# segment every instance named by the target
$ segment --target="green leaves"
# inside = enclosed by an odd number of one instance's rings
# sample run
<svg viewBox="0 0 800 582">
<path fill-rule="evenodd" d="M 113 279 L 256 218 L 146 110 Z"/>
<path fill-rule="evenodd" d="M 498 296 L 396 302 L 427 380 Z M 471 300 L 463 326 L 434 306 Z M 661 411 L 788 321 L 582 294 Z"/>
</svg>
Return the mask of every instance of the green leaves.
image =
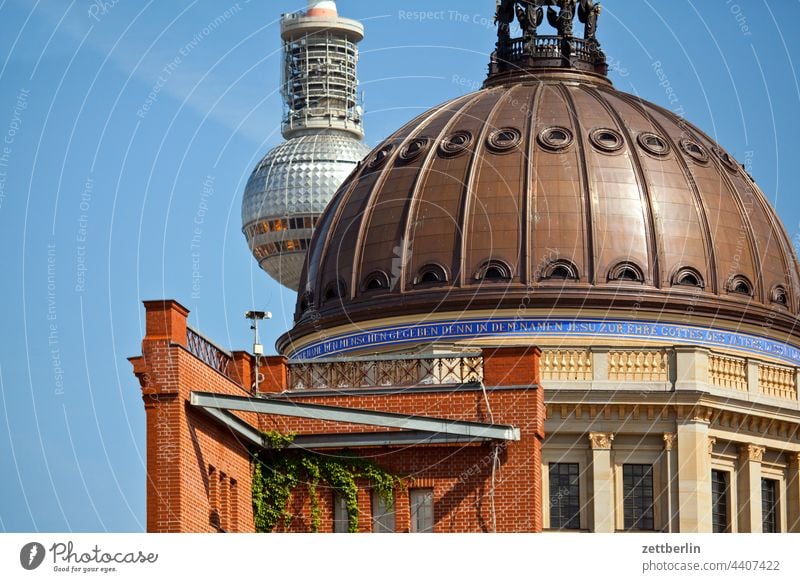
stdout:
<svg viewBox="0 0 800 582">
<path fill-rule="evenodd" d="M 318 484 L 322 483 L 334 490 L 345 499 L 348 515 L 348 532 L 358 532 L 359 513 L 357 479 L 367 480 L 387 504 L 392 504 L 395 487 L 401 483 L 399 478 L 387 472 L 374 463 L 345 451 L 336 456 L 325 456 L 309 451 L 287 449 L 295 436 L 273 432 L 263 434 L 269 449 L 254 459 L 252 488 L 254 517 L 256 531 L 261 533 L 272 532 L 280 523 L 288 529 L 294 517 L 288 507 L 292 492 L 300 484 L 306 485 L 310 500 L 311 531 L 319 532 L 321 512 L 319 502 Z"/>
<path fill-rule="evenodd" d="M 252 490 L 255 527 L 257 532 L 271 532 L 282 520 L 286 526 L 291 522 L 292 516 L 288 509 L 288 504 L 292 491 L 297 485 L 299 478 L 299 473 L 296 459 L 288 457 L 283 457 L 270 464 L 255 463 Z"/>
</svg>

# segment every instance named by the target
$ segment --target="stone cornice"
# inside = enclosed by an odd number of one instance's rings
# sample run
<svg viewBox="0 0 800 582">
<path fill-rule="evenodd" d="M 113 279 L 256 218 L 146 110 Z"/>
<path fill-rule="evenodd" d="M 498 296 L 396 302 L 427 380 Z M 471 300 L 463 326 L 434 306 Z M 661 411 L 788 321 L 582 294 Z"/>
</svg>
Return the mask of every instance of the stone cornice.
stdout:
<svg viewBox="0 0 800 582">
<path fill-rule="evenodd" d="M 800 413 L 794 418 L 789 418 L 785 415 L 776 418 L 769 410 L 759 410 L 754 406 L 748 411 L 719 408 L 708 403 L 700 405 L 685 403 L 670 403 L 660 399 L 647 399 L 638 403 L 596 402 L 588 402 L 580 398 L 576 398 L 571 402 L 546 403 L 546 419 L 561 423 L 578 422 L 597 425 L 600 430 L 608 429 L 610 423 L 622 423 L 622 429 L 629 423 L 647 423 L 654 430 L 658 430 L 657 423 L 662 422 L 676 423 L 689 421 L 708 422 L 710 430 L 719 430 L 757 437 L 781 439 L 795 445 L 800 442 Z M 663 432 L 665 426 L 661 425 L 659 429 Z M 545 387 L 545 397 L 549 396 Z"/>
</svg>

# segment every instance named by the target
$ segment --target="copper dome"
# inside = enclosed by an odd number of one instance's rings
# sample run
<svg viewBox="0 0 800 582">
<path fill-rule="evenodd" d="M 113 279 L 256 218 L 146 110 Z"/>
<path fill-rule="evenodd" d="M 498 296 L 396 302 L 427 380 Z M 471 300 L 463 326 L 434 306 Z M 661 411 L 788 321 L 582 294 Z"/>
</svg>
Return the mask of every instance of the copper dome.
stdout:
<svg viewBox="0 0 800 582">
<path fill-rule="evenodd" d="M 745 170 L 709 136 L 666 109 L 614 89 L 605 76 L 588 71 L 547 69 L 530 74 L 500 75 L 477 92 L 450 101 L 411 121 L 377 147 L 345 182 L 325 212 L 310 249 L 298 299 L 295 330 L 281 340 L 282 348 L 307 334 L 341 324 L 394 316 L 480 309 L 554 308 L 610 310 L 617 314 L 632 310 L 695 314 L 735 324 L 742 322 L 792 332 L 800 300 L 800 274 L 790 241 L 773 208 Z"/>
</svg>

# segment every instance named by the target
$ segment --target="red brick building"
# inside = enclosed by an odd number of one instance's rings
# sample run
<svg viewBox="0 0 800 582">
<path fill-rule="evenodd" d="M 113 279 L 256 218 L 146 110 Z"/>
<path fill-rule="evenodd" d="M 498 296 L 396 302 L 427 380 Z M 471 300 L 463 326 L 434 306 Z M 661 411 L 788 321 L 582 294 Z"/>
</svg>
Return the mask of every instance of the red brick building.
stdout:
<svg viewBox="0 0 800 582">
<path fill-rule="evenodd" d="M 398 479 L 391 508 L 382 507 L 377 517 L 376 500 L 367 481 L 358 479 L 358 531 L 533 532 L 542 530 L 541 446 L 544 417 L 542 390 L 538 382 L 538 348 L 491 349 L 472 355 L 292 362 L 281 356 L 261 359 L 262 380 L 257 394 L 253 389 L 254 358 L 246 352 L 227 353 L 187 326 L 188 311 L 175 301 L 146 301 L 146 330 L 141 356 L 130 359 L 141 385 L 147 420 L 147 529 L 151 532 L 255 532 L 252 485 L 254 458 L 270 447 L 264 433 L 294 435 L 293 449 L 334 458 L 343 453 L 367 460 Z M 274 530 L 312 531 L 310 491 L 302 484 L 297 484 L 287 505 L 291 518 L 280 523 Z M 318 532 L 332 532 L 337 528 L 336 491 L 322 483 L 318 491 Z"/>
</svg>

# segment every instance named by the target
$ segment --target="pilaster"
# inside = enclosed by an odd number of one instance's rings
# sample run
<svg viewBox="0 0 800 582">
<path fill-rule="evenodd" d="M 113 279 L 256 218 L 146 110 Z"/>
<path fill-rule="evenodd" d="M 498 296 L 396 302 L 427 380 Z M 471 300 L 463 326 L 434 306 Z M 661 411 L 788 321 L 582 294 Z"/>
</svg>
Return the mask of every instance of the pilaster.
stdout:
<svg viewBox="0 0 800 582">
<path fill-rule="evenodd" d="M 739 447 L 739 466 L 737 482 L 737 490 L 739 502 L 739 533 L 762 533 L 761 478 L 761 465 L 765 448 L 758 445 L 746 444 Z"/>
<path fill-rule="evenodd" d="M 676 390 L 696 390 L 703 384 L 708 382 L 709 366 L 709 351 L 704 348 L 699 348 L 695 346 L 674 346 L 675 362 L 675 386 Z"/>
<path fill-rule="evenodd" d="M 678 424 L 677 428 L 679 531 L 683 533 L 710 533 L 712 529 L 711 500 L 711 457 L 709 447 L 709 424 L 705 418 L 693 417 Z"/>
<path fill-rule="evenodd" d="M 610 433 L 589 433 L 592 459 L 591 464 L 591 475 L 593 488 L 592 503 L 592 524 L 594 533 L 613 533 L 615 529 L 615 514 L 614 491 L 613 470 L 611 460 L 611 448 L 614 435 Z"/>
<path fill-rule="evenodd" d="M 608 361 L 610 348 L 606 347 L 594 347 L 591 351 L 593 380 L 597 382 L 608 382 L 609 377 L 608 370 Z"/>
<path fill-rule="evenodd" d="M 663 465 L 662 469 L 665 476 L 666 502 L 666 516 L 667 530 L 670 534 L 675 531 L 679 525 L 678 518 L 679 514 L 677 505 L 675 501 L 677 498 L 675 468 L 676 464 L 675 459 L 677 443 L 677 433 L 663 433 L 663 440 L 664 444 Z"/>
<path fill-rule="evenodd" d="M 800 533 L 800 453 L 797 452 L 787 453 L 788 459 L 787 486 L 787 531 L 791 533 Z"/>
</svg>

